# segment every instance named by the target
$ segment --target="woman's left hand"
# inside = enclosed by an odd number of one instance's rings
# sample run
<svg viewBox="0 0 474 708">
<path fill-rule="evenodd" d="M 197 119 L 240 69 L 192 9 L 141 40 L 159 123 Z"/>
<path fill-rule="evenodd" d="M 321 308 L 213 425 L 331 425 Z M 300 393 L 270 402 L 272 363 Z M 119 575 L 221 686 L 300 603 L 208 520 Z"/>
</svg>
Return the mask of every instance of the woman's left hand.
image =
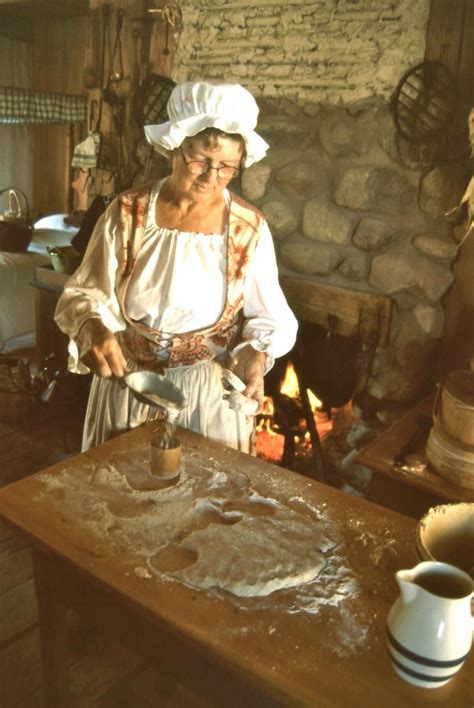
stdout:
<svg viewBox="0 0 474 708">
<path fill-rule="evenodd" d="M 235 357 L 232 364 L 231 369 L 246 385 L 246 389 L 242 392 L 245 395 L 258 401 L 258 407 L 254 415 L 261 413 L 263 409 L 264 385 L 264 369 L 266 354 L 258 351 L 249 345 L 241 349 Z"/>
</svg>

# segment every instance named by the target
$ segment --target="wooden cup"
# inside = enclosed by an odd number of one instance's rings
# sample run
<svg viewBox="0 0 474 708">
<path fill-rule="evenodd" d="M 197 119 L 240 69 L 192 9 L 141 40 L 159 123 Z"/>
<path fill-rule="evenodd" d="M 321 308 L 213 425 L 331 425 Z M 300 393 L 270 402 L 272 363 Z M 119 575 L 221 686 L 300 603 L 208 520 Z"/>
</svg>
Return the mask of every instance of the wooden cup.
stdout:
<svg viewBox="0 0 474 708">
<path fill-rule="evenodd" d="M 161 479 L 168 480 L 176 478 L 179 474 L 181 461 L 181 442 L 177 437 L 173 437 L 165 442 L 169 443 L 164 448 L 164 438 L 161 436 L 157 436 L 151 439 L 150 464 L 150 468 L 151 474 Z"/>
</svg>

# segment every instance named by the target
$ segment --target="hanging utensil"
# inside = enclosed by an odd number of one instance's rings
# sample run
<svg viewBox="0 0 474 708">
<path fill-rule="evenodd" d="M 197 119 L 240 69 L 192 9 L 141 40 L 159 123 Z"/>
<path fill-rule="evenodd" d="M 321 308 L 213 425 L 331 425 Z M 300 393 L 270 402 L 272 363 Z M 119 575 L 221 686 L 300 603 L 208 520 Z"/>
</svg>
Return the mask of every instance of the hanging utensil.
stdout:
<svg viewBox="0 0 474 708">
<path fill-rule="evenodd" d="M 122 52 L 121 35 L 125 13 L 125 10 L 119 8 L 117 11 L 117 19 L 115 40 L 112 54 L 111 69 L 109 77 L 109 82 L 118 83 L 122 81 L 124 77 L 123 61 Z M 118 69 L 116 69 L 116 60 L 118 57 Z"/>
<path fill-rule="evenodd" d="M 102 118 L 102 113 L 103 95 L 105 75 L 105 56 L 107 36 L 107 31 L 111 13 L 111 4 L 105 2 L 102 6 L 102 30 L 100 70 L 100 84 L 101 94 L 100 98 L 97 118 L 94 131 L 99 132 Z"/>
<path fill-rule="evenodd" d="M 168 22 L 166 22 L 165 29 L 165 46 L 163 50 L 163 54 L 165 55 L 169 55 L 170 53 L 168 46 L 169 40 L 169 26 Z"/>
<path fill-rule="evenodd" d="M 149 371 L 139 371 L 128 374 L 121 379 L 121 382 L 131 390 L 138 401 L 146 405 L 163 410 L 167 413 L 169 421 L 172 422 L 176 419 L 182 409 L 187 405 L 187 401 L 180 389 L 162 375 Z"/>
<path fill-rule="evenodd" d="M 19 188 L 9 187 L 4 189 L 0 190 L 0 205 L 4 203 L 6 194 L 6 208 L 0 207 L 0 251 L 4 251 L 17 253 L 26 251 L 31 241 L 33 233 L 32 227 L 29 224 L 29 207 L 27 197 Z M 24 208 L 21 204 L 22 199 L 24 203 Z"/>
<path fill-rule="evenodd" d="M 162 51 L 163 54 L 167 56 L 170 54 L 169 45 L 169 30 L 171 26 L 175 30 L 180 30 L 182 27 L 182 13 L 181 8 L 178 2 L 165 2 L 160 8 L 150 8 L 146 11 L 153 15 L 159 15 L 161 20 L 165 23 L 165 46 Z"/>
</svg>

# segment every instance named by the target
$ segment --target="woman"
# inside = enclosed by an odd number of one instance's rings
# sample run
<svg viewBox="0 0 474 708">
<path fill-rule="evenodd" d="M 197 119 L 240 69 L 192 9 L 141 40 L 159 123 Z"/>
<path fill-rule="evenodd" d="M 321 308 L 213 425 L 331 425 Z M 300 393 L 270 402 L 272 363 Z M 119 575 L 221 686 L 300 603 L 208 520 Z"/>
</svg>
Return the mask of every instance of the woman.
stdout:
<svg viewBox="0 0 474 708">
<path fill-rule="evenodd" d="M 169 122 L 145 128 L 147 139 L 171 161 L 172 175 L 158 183 L 125 192 L 112 203 L 97 224 L 80 268 L 69 280 L 57 305 L 56 322 L 70 338 L 70 369 L 78 373 L 94 371 L 84 430 L 83 451 L 146 420 L 149 412 L 119 380 L 129 371 L 146 369 L 162 373 L 181 389 L 188 402 L 178 420 L 178 424 L 238 449 L 248 452 L 255 420 L 232 408 L 223 400 L 222 369 L 227 365 L 246 383 L 245 395 L 257 399 L 259 413 L 263 399 L 263 377 L 277 356 L 285 354 L 294 344 L 297 325 L 278 283 L 277 267 L 271 234 L 261 213 L 227 191 L 227 185 L 242 169 L 265 156 L 268 145 L 254 131 L 259 110 L 251 94 L 239 85 L 192 83 L 175 86 L 168 103 Z"/>
</svg>

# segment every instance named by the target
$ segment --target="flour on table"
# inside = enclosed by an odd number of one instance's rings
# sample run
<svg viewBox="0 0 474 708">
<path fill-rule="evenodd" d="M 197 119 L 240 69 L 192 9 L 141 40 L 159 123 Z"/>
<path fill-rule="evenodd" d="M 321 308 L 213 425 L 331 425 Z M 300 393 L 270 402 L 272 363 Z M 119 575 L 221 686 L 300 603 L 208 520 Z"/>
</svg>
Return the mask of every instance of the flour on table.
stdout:
<svg viewBox="0 0 474 708">
<path fill-rule="evenodd" d="M 265 477 L 266 495 L 254 489 L 248 475 L 235 467 L 233 460 L 205 458 L 193 449 L 185 450 L 179 481 L 164 489 L 149 472 L 149 445 L 138 441 L 131 449 L 116 452 L 106 463 L 84 458 L 81 465 L 37 476 L 49 501 L 65 519 L 78 520 L 90 533 L 81 535 L 81 543 L 86 543 L 92 556 L 128 556 L 134 564 L 130 570 L 140 581 L 151 585 L 155 578 L 183 583 L 216 596 L 227 592 L 239 608 L 274 613 L 317 615 L 331 628 L 329 650 L 343 657 L 368 644 L 371 618 L 354 615 L 352 601 L 364 589 L 349 562 L 349 551 L 339 525 L 333 524 L 327 503 L 309 505 L 303 496 L 292 495 L 291 482 L 278 476 L 278 471 Z M 348 520 L 358 527 L 360 522 L 356 518 Z"/>
<path fill-rule="evenodd" d="M 212 524 L 203 529 L 191 532 L 182 543 L 181 547 L 196 554 L 197 560 L 190 567 L 174 572 L 174 576 L 189 584 L 203 589 L 218 588 L 241 597 L 267 596 L 278 590 L 303 584 L 313 580 L 327 562 L 319 549 L 327 544 L 328 540 L 314 522 L 293 511 L 281 509 L 273 516 L 253 516 L 246 514 L 237 524 L 218 527 Z"/>
<path fill-rule="evenodd" d="M 89 528 L 100 553 L 105 540 L 110 555 L 132 553 L 136 560 L 135 574 L 139 577 L 166 577 L 206 591 L 231 593 L 239 601 L 252 602 L 254 606 L 270 606 L 290 612 L 318 613 L 323 607 L 334 607 L 358 593 L 357 580 L 337 553 L 338 540 L 328 520 L 324 503 L 317 508 L 306 505 L 303 497 L 289 497 L 287 503 L 261 494 L 253 488 L 248 476 L 230 464 L 210 458 L 205 459 L 193 450 L 185 451 L 179 482 L 165 489 L 157 486 L 149 472 L 149 445 L 140 443 L 133 449 L 118 453 L 106 463 L 84 460 L 82 468 L 40 476 L 47 492 L 65 517 L 78 518 Z"/>
<path fill-rule="evenodd" d="M 151 579 L 153 577 L 147 568 L 141 567 L 136 567 L 134 571 L 136 576 L 143 578 Z"/>
</svg>

